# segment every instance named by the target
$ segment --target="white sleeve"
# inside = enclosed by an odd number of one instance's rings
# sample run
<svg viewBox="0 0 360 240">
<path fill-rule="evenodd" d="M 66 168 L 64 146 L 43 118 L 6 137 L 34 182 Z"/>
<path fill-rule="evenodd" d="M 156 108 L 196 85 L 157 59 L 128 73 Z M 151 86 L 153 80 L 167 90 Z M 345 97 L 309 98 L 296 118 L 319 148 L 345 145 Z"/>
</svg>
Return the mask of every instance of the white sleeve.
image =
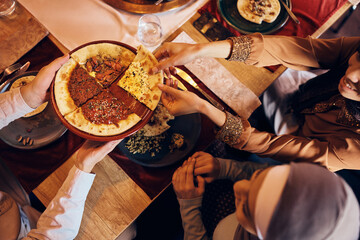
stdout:
<svg viewBox="0 0 360 240">
<path fill-rule="evenodd" d="M 87 173 L 80 170 L 74 166 L 70 171 L 66 179 L 56 195 L 39 219 L 37 224 L 37 228 L 31 230 L 25 239 L 45 239 L 58 240 L 74 239 L 78 233 L 80 226 L 83 214 L 85 202 L 89 191 L 95 178 L 95 174 Z"/>
<path fill-rule="evenodd" d="M 34 110 L 26 104 L 20 92 L 20 88 L 16 88 L 16 89 L 9 91 L 0 94 L 0 129 L 1 129 L 6 126 L 11 122 L 16 119 L 21 117 L 30 112 Z"/>
</svg>

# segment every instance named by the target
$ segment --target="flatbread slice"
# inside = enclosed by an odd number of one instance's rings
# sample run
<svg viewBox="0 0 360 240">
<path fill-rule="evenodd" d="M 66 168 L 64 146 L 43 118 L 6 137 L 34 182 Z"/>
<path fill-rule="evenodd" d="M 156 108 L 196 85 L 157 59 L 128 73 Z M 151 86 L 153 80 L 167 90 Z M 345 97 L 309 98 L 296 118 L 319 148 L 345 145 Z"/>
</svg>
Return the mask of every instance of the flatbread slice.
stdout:
<svg viewBox="0 0 360 240">
<path fill-rule="evenodd" d="M 59 71 L 56 76 L 55 81 L 55 99 L 60 112 L 63 116 L 73 111 L 78 107 L 79 107 L 87 101 L 97 95 L 102 91 L 100 86 L 93 77 L 88 74 L 85 69 L 81 68 L 73 59 L 69 59 L 69 60 Z"/>
<path fill-rule="evenodd" d="M 157 85 L 163 81 L 163 73 L 161 72 L 156 74 L 150 75 L 149 72 L 158 62 L 152 53 L 148 51 L 143 45 L 139 46 L 137 54 L 133 61 L 122 77 L 116 84 L 128 92 L 141 102 L 146 105 L 149 109 L 154 110 L 159 102 L 161 95 L 161 91 Z"/>
<path fill-rule="evenodd" d="M 281 8 L 279 1 L 280 0 L 238 0 L 237 5 L 238 10 L 241 16 L 247 20 L 254 23 L 261 24 L 263 20 L 264 21 L 268 23 L 271 23 L 276 20 L 280 12 Z"/>
<path fill-rule="evenodd" d="M 88 59 L 89 59 L 95 56 L 99 56 L 104 59 L 109 58 L 114 58 L 121 59 L 121 60 L 124 65 L 125 66 L 129 66 L 129 65 L 133 60 L 135 56 L 133 52 L 126 48 L 116 44 L 108 43 L 100 43 L 96 44 L 92 44 L 84 47 L 78 50 L 71 54 L 71 58 L 72 58 L 81 65 L 85 65 Z"/>
<path fill-rule="evenodd" d="M 148 123 L 142 128 L 144 137 L 145 136 L 156 136 L 161 134 L 169 129 L 171 127 L 166 123 L 169 121 L 174 119 L 175 117 L 169 113 L 167 109 L 160 102 L 155 110 L 154 114 Z"/>
<path fill-rule="evenodd" d="M 55 78 L 54 87 L 54 92 L 56 104 L 57 105 L 60 112 L 63 116 L 69 113 L 74 111 L 77 107 L 73 99 L 71 98 L 70 93 L 68 89 L 68 83 L 70 80 L 70 75 L 77 65 L 77 62 L 73 60 L 75 59 L 70 58 L 58 71 Z"/>
<path fill-rule="evenodd" d="M 73 112 L 65 116 L 65 119 L 73 126 L 78 129 L 87 133 L 92 134 L 98 136 L 111 136 L 116 135 L 122 133 L 126 131 L 138 123 L 142 119 L 134 113 L 128 115 L 127 119 L 121 120 L 114 124 L 94 124 L 85 118 L 80 107 Z"/>
</svg>

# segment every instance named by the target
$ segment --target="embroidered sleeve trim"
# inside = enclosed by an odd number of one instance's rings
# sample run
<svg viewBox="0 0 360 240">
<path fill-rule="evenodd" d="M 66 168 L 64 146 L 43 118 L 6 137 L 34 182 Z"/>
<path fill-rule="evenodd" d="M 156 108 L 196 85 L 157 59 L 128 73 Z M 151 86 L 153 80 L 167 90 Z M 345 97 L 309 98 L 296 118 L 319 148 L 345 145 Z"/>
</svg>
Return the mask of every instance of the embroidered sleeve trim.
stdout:
<svg viewBox="0 0 360 240">
<path fill-rule="evenodd" d="M 247 36 L 242 36 L 238 37 L 231 37 L 227 39 L 230 39 L 232 42 L 232 46 L 230 55 L 227 59 L 227 60 L 232 61 L 237 61 L 244 62 L 249 58 L 251 51 L 251 38 Z"/>
<path fill-rule="evenodd" d="M 240 118 L 234 116 L 228 112 L 226 112 L 226 119 L 225 123 L 222 127 L 218 132 L 216 136 L 216 138 L 222 141 L 231 146 L 235 145 L 240 143 L 240 137 L 243 132 L 243 126 L 242 122 Z"/>
</svg>

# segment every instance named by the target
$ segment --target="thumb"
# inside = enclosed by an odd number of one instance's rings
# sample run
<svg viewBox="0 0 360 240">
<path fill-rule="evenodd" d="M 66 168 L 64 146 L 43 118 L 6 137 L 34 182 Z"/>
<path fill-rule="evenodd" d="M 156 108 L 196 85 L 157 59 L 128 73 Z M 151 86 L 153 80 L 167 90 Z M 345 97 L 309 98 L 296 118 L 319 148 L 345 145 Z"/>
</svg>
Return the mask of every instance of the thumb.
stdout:
<svg viewBox="0 0 360 240">
<path fill-rule="evenodd" d="M 170 57 L 165 60 L 160 61 L 156 66 L 152 68 L 152 74 L 154 74 L 160 72 L 162 70 L 166 69 L 175 65 L 174 63 L 175 61 L 174 57 Z"/>
</svg>

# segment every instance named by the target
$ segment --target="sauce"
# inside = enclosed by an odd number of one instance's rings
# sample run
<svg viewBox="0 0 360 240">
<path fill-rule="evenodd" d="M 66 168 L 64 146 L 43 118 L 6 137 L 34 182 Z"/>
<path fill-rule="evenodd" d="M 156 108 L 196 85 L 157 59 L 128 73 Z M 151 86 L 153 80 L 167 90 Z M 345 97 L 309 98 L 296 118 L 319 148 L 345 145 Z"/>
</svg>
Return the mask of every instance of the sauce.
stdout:
<svg viewBox="0 0 360 240">
<path fill-rule="evenodd" d="M 118 122 L 123 119 L 126 119 L 129 114 L 131 113 L 129 109 L 120 101 L 116 98 L 107 90 L 96 96 L 81 107 L 84 115 L 86 119 L 87 119 L 93 123 L 98 124 L 113 124 L 117 125 Z"/>
<path fill-rule="evenodd" d="M 71 74 L 69 83 L 68 84 L 68 89 L 70 93 L 71 98 L 74 100 L 76 106 L 80 106 L 85 103 L 88 99 L 90 99 L 101 92 L 101 88 L 94 78 L 89 75 L 86 70 L 77 65 Z"/>
</svg>

